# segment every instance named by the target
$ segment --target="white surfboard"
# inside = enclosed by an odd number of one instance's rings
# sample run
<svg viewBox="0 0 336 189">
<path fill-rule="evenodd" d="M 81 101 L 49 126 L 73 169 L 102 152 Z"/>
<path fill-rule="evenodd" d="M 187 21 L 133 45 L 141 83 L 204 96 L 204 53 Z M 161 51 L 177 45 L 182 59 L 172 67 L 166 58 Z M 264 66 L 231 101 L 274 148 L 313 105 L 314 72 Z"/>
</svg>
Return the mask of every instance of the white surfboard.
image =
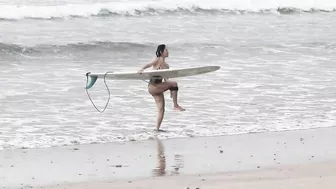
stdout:
<svg viewBox="0 0 336 189">
<path fill-rule="evenodd" d="M 147 69 L 149 70 L 145 70 L 140 74 L 136 72 L 138 71 L 121 72 L 117 72 L 95 73 L 87 73 L 87 76 L 90 77 L 90 81 L 86 88 L 88 89 L 92 87 L 98 78 L 102 78 L 116 80 L 147 80 L 151 78 L 153 76 L 160 76 L 166 78 L 174 78 L 190 76 L 208 73 L 208 72 L 212 72 L 217 70 L 220 69 L 220 66 L 205 66 L 201 67 L 183 68 L 167 69 L 153 70 Z"/>
</svg>

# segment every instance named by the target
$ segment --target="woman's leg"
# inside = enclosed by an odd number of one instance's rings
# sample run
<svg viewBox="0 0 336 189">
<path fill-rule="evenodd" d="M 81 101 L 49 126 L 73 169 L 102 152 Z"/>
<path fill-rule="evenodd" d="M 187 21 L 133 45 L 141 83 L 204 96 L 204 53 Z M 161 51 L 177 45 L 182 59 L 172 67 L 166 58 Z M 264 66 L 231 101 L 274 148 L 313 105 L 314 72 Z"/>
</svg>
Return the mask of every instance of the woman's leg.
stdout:
<svg viewBox="0 0 336 189">
<path fill-rule="evenodd" d="M 165 102 L 164 95 L 162 92 L 161 94 L 155 95 L 152 96 L 154 97 L 157 107 L 158 113 L 157 117 L 157 121 L 156 130 L 159 131 L 160 129 L 161 124 L 164 116 L 165 106 Z"/>
<path fill-rule="evenodd" d="M 177 97 L 178 87 L 176 82 L 172 81 L 166 81 L 168 82 L 164 82 L 153 85 L 155 86 L 151 85 L 149 87 L 149 93 L 153 95 L 160 94 L 160 93 L 164 93 L 165 91 L 170 90 L 171 92 L 171 98 L 173 98 L 174 109 L 176 110 L 180 110 L 181 111 L 185 110 L 184 108 L 180 107 L 177 101 Z"/>
<path fill-rule="evenodd" d="M 177 110 L 184 111 L 185 109 L 180 106 L 179 105 L 177 101 L 177 89 L 176 87 L 174 91 L 174 88 L 170 90 L 171 94 L 171 98 L 173 99 L 174 109 Z"/>
</svg>

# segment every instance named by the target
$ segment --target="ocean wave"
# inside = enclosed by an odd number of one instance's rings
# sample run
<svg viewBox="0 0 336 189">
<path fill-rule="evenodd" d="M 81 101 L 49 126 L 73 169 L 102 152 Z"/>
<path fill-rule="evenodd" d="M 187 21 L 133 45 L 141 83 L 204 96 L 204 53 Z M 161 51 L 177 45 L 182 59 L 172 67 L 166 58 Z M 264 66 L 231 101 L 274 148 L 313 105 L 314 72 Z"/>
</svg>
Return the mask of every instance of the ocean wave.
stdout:
<svg viewBox="0 0 336 189">
<path fill-rule="evenodd" d="M 285 14 L 297 13 L 304 12 L 308 13 L 321 12 L 336 12 L 336 1 L 332 0 L 322 0 L 314 2 L 301 0 L 278 0 L 272 1 L 264 0 L 260 0 L 254 3 L 248 0 L 231 0 L 227 1 L 209 0 L 181 0 L 177 3 L 169 0 L 158 0 L 156 1 L 118 1 L 101 3 L 85 4 L 75 4 L 49 5 L 0 5 L 0 20 L 12 20 L 29 18 L 30 19 L 51 19 L 81 17 L 92 17 L 121 16 L 139 16 L 150 15 L 173 14 L 242 14 L 257 13 L 262 14 L 266 13 Z"/>
<path fill-rule="evenodd" d="M 68 53 L 85 52 L 98 52 L 102 53 L 107 52 L 117 52 L 138 51 L 142 51 L 146 49 L 156 50 L 157 43 L 152 43 L 114 42 L 112 41 L 94 41 L 90 42 L 72 43 L 62 45 L 44 44 L 33 46 L 27 46 L 15 44 L 0 43 L 0 54 L 11 55 L 23 54 L 27 55 L 50 54 Z M 228 48 L 228 44 L 212 43 L 200 43 L 196 42 L 192 43 L 188 42 L 182 42 L 180 43 L 175 43 L 169 44 L 169 48 L 174 49 L 182 49 L 186 47 L 207 48 L 216 48 L 221 47 Z M 301 47 L 317 47 L 327 49 L 336 49 L 336 43 L 314 42 L 305 42 L 297 45 Z M 259 43 L 260 47 L 280 48 L 289 48 L 284 44 L 260 44 Z M 251 48 L 244 45 L 240 45 L 236 44 L 242 48 Z"/>
<path fill-rule="evenodd" d="M 0 53 L 11 54 L 19 53 L 26 54 L 30 54 L 36 52 L 38 52 L 32 47 L 25 47 L 20 45 L 14 44 L 0 43 Z"/>
<path fill-rule="evenodd" d="M 100 51 L 104 50 L 113 51 L 126 51 L 130 50 L 147 48 L 151 47 L 155 47 L 156 44 L 146 43 L 146 44 L 126 42 L 121 42 L 99 41 L 92 41 L 94 42 L 80 43 L 72 43 L 63 45 L 59 45 L 45 44 L 33 46 L 27 46 L 15 44 L 0 43 L 0 53 L 11 54 L 24 54 L 47 53 L 59 53 L 64 52 L 85 51 Z"/>
</svg>

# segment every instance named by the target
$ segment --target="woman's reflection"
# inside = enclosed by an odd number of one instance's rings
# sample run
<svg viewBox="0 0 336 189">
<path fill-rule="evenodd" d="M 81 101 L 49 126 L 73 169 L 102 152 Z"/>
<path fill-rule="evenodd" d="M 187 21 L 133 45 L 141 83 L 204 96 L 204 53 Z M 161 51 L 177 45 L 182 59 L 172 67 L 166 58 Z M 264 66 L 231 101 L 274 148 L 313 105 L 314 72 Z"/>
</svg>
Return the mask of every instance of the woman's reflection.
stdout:
<svg viewBox="0 0 336 189">
<path fill-rule="evenodd" d="M 159 138 L 155 137 L 157 150 L 157 167 L 153 169 L 154 176 L 162 176 L 166 175 L 166 160 L 164 151 L 164 147 L 163 144 Z"/>
<path fill-rule="evenodd" d="M 156 168 L 153 169 L 153 175 L 156 176 L 164 176 L 167 174 L 166 167 L 166 157 L 164 151 L 164 146 L 161 140 L 157 137 L 155 137 L 157 153 L 157 164 Z M 180 174 L 179 173 L 180 168 L 183 168 L 183 165 L 184 163 L 182 159 L 182 156 L 178 154 L 176 154 L 174 155 L 175 165 L 172 166 L 173 168 L 172 172 L 169 174 L 174 175 Z"/>
</svg>

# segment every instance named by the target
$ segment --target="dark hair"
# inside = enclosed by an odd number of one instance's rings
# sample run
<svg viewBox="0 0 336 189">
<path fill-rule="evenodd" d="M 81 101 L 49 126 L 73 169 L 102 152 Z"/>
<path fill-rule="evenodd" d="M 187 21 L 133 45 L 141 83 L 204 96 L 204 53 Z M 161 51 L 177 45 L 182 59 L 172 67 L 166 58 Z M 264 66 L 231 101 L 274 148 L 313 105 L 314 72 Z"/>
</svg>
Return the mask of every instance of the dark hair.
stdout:
<svg viewBox="0 0 336 189">
<path fill-rule="evenodd" d="M 156 54 L 156 56 L 159 57 L 161 56 L 166 46 L 167 45 L 161 44 L 157 47 Z"/>
</svg>

